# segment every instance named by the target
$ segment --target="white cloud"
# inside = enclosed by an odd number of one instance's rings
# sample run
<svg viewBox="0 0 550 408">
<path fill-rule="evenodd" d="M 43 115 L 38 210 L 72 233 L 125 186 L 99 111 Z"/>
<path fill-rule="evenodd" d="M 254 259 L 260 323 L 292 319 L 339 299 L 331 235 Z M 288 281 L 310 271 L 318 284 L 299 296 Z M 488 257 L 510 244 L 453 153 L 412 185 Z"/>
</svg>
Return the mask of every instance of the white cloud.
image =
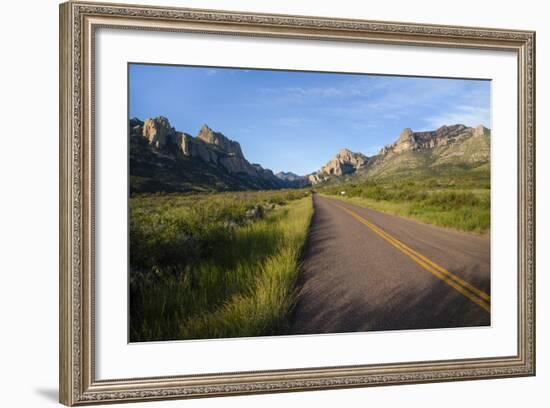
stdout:
<svg viewBox="0 0 550 408">
<path fill-rule="evenodd" d="M 262 88 L 260 92 L 271 97 L 271 101 L 286 103 L 305 103 L 316 100 L 320 98 L 335 98 L 364 97 L 371 96 L 374 92 L 382 89 L 387 86 L 387 82 L 378 80 L 374 83 L 365 77 L 360 79 L 347 81 L 340 86 L 325 86 L 303 87 L 299 86 L 276 88 Z"/>
<path fill-rule="evenodd" d="M 436 129 L 444 125 L 463 124 L 467 126 L 474 127 L 480 124 L 490 127 L 491 125 L 491 113 L 489 108 L 479 106 L 461 105 L 454 110 L 426 118 L 425 120 L 428 130 Z"/>
<path fill-rule="evenodd" d="M 343 124 L 351 129 L 383 128 L 391 124 L 395 126 L 411 127 L 411 120 L 425 122 L 425 129 L 414 130 L 430 130 L 446 125 L 461 123 L 470 126 L 476 126 L 481 123 L 489 127 L 491 114 L 489 105 L 490 97 L 490 90 L 489 86 L 480 87 L 467 80 L 460 80 L 425 78 L 363 76 L 351 78 L 344 82 L 331 83 L 326 86 L 295 86 L 263 88 L 259 91 L 263 94 L 261 103 L 273 106 L 283 105 L 287 106 L 295 104 L 309 107 L 302 113 L 309 118 L 309 122 L 302 119 L 292 118 L 280 118 L 273 123 L 282 126 L 297 126 L 312 123 L 314 117 L 334 118 L 334 120 L 344 120 Z"/>
</svg>

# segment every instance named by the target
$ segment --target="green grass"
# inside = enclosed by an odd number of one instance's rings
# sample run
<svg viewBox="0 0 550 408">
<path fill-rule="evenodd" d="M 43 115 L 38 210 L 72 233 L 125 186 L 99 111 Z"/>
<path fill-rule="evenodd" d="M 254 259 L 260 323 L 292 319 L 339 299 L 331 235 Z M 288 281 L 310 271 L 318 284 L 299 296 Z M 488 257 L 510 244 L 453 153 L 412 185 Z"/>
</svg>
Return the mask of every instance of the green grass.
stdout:
<svg viewBox="0 0 550 408">
<path fill-rule="evenodd" d="M 131 341 L 144 341 L 182 339 L 218 338 L 269 335 L 285 332 L 288 314 L 295 300 L 295 283 L 301 250 L 304 243 L 312 213 L 311 196 L 304 190 L 282 191 L 250 192 L 211 194 L 148 196 L 132 198 L 130 202 L 130 264 L 131 268 L 130 291 L 130 325 Z M 253 207 L 261 207 L 261 217 L 251 218 L 245 215 Z"/>
<path fill-rule="evenodd" d="M 320 193 L 335 198 L 384 212 L 419 220 L 428 223 L 459 230 L 483 234 L 488 232 L 490 228 L 490 193 L 488 177 L 479 177 L 426 179 L 422 180 L 388 181 L 369 181 L 358 184 L 351 184 L 327 187 L 319 189 Z M 345 195 L 340 194 L 345 190 Z"/>
</svg>

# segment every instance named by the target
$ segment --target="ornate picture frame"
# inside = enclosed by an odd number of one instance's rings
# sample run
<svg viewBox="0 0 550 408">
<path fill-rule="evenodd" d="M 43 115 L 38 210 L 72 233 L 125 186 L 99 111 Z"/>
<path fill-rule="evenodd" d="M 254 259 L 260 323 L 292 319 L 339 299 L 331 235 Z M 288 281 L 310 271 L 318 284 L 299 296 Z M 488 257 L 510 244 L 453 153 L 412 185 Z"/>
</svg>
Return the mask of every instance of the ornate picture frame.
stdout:
<svg viewBox="0 0 550 408">
<path fill-rule="evenodd" d="M 527 31 L 355 20 L 131 5 L 106 4 L 71 1 L 60 5 L 60 315 L 60 402 L 69 406 L 96 403 L 140 401 L 371 386 L 527 376 L 535 375 L 535 32 Z M 117 379 L 96 379 L 95 313 L 95 169 L 95 132 L 94 59 L 96 30 L 106 27 L 114 29 L 212 34 L 248 37 L 272 38 L 440 47 L 451 49 L 501 50 L 515 53 L 517 57 L 518 128 L 517 133 L 518 164 L 517 179 L 518 197 L 517 300 L 517 353 L 513 355 L 433 361 L 322 367 L 260 371 Z"/>
</svg>

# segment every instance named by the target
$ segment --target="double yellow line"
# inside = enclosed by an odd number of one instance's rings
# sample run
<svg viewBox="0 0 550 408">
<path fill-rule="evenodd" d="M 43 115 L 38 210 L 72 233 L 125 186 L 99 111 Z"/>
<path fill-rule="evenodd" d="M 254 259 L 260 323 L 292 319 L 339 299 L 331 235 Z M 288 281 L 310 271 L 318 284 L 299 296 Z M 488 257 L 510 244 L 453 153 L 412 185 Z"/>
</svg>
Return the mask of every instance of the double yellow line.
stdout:
<svg viewBox="0 0 550 408">
<path fill-rule="evenodd" d="M 388 242 L 393 246 L 405 254 L 422 267 L 443 281 L 490 314 L 490 296 L 486 293 L 467 282 L 457 276 L 424 256 L 390 235 L 377 226 L 353 211 L 339 204 L 334 204 L 349 214 L 360 222 L 365 225 Z"/>
</svg>

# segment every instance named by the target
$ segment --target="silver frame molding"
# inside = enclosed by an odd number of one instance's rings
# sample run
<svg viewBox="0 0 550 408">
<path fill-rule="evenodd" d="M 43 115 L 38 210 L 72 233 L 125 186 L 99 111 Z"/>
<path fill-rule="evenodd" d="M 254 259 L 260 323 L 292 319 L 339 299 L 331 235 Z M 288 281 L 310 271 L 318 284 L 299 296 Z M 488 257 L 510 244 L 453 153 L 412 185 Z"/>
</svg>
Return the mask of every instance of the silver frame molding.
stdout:
<svg viewBox="0 0 550 408">
<path fill-rule="evenodd" d="M 60 335 L 60 402 L 69 406 L 96 403 L 122 402 L 355 387 L 525 376 L 535 375 L 535 32 L 526 31 L 296 16 L 243 13 L 239 12 L 78 2 L 60 4 Z M 516 355 L 487 358 L 388 364 L 345 366 L 238 373 L 102 380 L 95 380 L 94 321 L 94 59 L 94 32 L 99 27 L 180 32 L 212 33 L 229 35 L 332 40 L 405 45 L 417 45 L 514 51 L 517 55 L 518 77 L 518 346 Z"/>
</svg>

